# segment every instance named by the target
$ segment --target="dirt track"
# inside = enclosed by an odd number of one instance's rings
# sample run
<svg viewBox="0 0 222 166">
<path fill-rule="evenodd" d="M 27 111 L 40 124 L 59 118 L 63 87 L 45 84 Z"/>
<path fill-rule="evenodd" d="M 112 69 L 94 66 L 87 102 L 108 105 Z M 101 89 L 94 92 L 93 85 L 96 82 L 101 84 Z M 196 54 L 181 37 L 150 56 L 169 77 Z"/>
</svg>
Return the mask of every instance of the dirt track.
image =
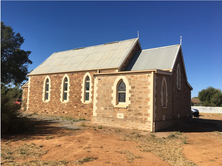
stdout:
<svg viewBox="0 0 222 166">
<path fill-rule="evenodd" d="M 221 128 L 222 114 L 217 114 L 213 115 L 205 114 L 199 118 L 201 119 L 194 119 L 194 121 L 176 127 L 172 127 L 160 132 L 152 134 L 147 132 L 134 130 L 127 130 L 112 128 L 98 126 L 94 126 L 88 122 L 81 122 L 78 124 L 81 129 L 75 126 L 71 129 L 64 128 L 64 126 L 69 127 L 74 125 L 64 122 L 56 123 L 56 121 L 48 121 L 36 119 L 31 120 L 36 124 L 33 130 L 21 135 L 4 136 L 1 141 L 2 145 L 2 165 L 7 165 L 11 164 L 18 165 L 42 165 L 50 161 L 55 161 L 54 165 L 73 165 L 77 164 L 102 166 L 103 165 L 133 165 L 138 166 L 144 165 L 155 166 L 170 165 L 168 160 L 172 160 L 168 157 L 162 156 L 161 151 L 159 152 L 154 149 L 159 147 L 154 145 L 153 144 L 154 150 L 150 149 L 146 150 L 145 146 L 152 146 L 146 143 L 148 138 L 154 144 L 159 142 L 156 141 L 168 141 L 163 150 L 173 149 L 170 143 L 178 143 L 178 149 L 182 149 L 182 154 L 178 154 L 178 165 L 186 165 L 185 160 L 188 159 L 195 164 L 204 166 L 211 165 L 217 166 L 222 165 L 222 153 L 221 149 L 222 145 L 222 126 Z M 38 156 L 33 155 L 32 157 L 28 156 L 32 149 L 25 154 L 21 154 L 21 150 L 25 144 L 29 145 L 33 144 L 36 148 L 45 152 L 44 154 Z M 182 131 L 177 136 L 174 131 Z M 171 164 L 175 166 L 176 161 L 172 161 Z M 173 134 L 176 138 L 170 139 L 170 138 Z M 184 157 L 185 161 L 180 159 Z M 146 145 L 143 144 L 145 139 Z"/>
</svg>

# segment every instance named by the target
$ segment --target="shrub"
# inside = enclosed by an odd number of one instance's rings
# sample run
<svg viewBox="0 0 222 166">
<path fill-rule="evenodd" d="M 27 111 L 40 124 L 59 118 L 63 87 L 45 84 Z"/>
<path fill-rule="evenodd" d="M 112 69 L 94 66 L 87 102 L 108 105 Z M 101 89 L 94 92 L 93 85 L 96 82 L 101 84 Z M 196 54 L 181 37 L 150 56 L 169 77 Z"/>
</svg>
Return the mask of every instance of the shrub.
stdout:
<svg viewBox="0 0 222 166">
<path fill-rule="evenodd" d="M 16 104 L 15 105 L 16 98 L 17 100 L 20 96 L 21 98 L 21 91 L 17 86 L 13 88 L 7 88 L 5 85 L 1 84 L 1 132 L 2 134 L 11 133 L 16 133 L 21 132 L 22 129 L 21 124 L 22 123 L 21 118 L 17 117 L 20 115 L 19 111 L 21 107 L 20 105 Z"/>
</svg>

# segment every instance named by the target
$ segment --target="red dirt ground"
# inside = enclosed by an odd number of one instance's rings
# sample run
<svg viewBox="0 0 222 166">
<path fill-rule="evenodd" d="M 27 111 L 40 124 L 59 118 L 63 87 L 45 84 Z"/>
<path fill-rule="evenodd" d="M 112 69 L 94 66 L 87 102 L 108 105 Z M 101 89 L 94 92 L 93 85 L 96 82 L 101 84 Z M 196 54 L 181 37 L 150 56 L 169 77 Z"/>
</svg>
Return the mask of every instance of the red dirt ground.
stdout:
<svg viewBox="0 0 222 166">
<path fill-rule="evenodd" d="M 1 140 L 1 144 L 3 145 L 10 140 L 14 139 L 9 143 L 11 147 L 22 146 L 20 145 L 34 143 L 39 146 L 42 145 L 42 149 L 48 150 L 47 154 L 40 156 L 37 160 L 50 161 L 59 161 L 63 160 L 70 161 L 82 159 L 88 156 L 96 157 L 97 159 L 93 161 L 83 163 L 84 166 L 92 166 L 115 165 L 120 166 L 124 165 L 139 166 L 164 166 L 171 165 L 159 157 L 149 152 L 141 152 L 136 142 L 128 141 L 123 141 L 121 133 L 116 133 L 114 128 L 93 129 L 92 127 L 79 130 L 69 130 L 57 127 L 61 124 L 54 123 L 46 124 L 43 123 L 36 126 L 34 134 L 26 134 L 3 137 Z M 183 152 L 186 158 L 201 166 L 210 166 L 212 165 L 217 166 L 222 165 L 222 135 L 221 131 L 222 119 L 222 114 L 202 114 L 201 119 L 196 119 L 190 124 L 176 127 L 181 127 L 179 131 L 186 135 L 188 143 L 183 145 Z M 155 133 L 155 135 L 161 137 L 166 135 L 166 136 L 173 132 L 178 131 L 178 128 L 172 128 L 164 131 Z M 126 153 L 120 153 L 123 151 L 128 151 L 137 157 L 130 161 Z M 34 160 L 32 157 L 25 160 L 15 160 L 19 162 Z M 87 125 L 91 125 L 89 121 Z"/>
</svg>

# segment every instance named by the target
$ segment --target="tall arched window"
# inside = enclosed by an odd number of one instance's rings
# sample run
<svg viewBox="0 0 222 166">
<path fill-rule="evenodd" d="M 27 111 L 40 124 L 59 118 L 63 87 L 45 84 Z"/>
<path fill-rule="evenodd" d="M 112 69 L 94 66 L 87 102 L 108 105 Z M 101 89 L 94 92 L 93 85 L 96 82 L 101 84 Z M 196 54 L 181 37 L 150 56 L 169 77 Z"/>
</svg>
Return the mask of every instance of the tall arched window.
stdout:
<svg viewBox="0 0 222 166">
<path fill-rule="evenodd" d="M 64 84 L 63 95 L 63 101 L 67 101 L 68 89 L 68 81 L 67 76 L 64 80 Z"/>
<path fill-rule="evenodd" d="M 61 89 L 61 96 L 60 101 L 63 103 L 67 103 L 69 100 L 69 89 L 70 83 L 69 82 L 69 78 L 67 74 L 65 74 L 62 80 Z"/>
<path fill-rule="evenodd" d="M 163 107 L 167 107 L 167 84 L 165 76 L 162 81 L 161 96 L 161 104 Z"/>
<path fill-rule="evenodd" d="M 85 86 L 85 101 L 89 101 L 90 85 L 90 80 L 89 76 L 86 77 Z"/>
<path fill-rule="evenodd" d="M 126 86 L 123 80 L 121 80 L 118 85 L 118 96 L 117 100 L 118 98 L 118 103 L 125 103 L 126 101 Z"/>
<path fill-rule="evenodd" d="M 43 94 L 42 98 L 43 102 L 49 102 L 50 98 L 50 90 L 51 86 L 50 77 L 48 76 L 46 77 L 45 78 L 43 86 Z"/>
<path fill-rule="evenodd" d="M 45 86 L 45 99 L 46 101 L 49 100 L 49 79 L 47 78 Z"/>
<path fill-rule="evenodd" d="M 177 70 L 177 88 L 180 89 L 181 89 L 181 74 L 180 65 L 178 63 Z"/>
<path fill-rule="evenodd" d="M 88 104 L 92 102 L 92 87 L 93 83 L 92 82 L 92 78 L 89 72 L 88 72 L 84 75 L 82 83 L 82 87 L 81 91 L 82 93 L 81 102 L 85 104 Z"/>
</svg>

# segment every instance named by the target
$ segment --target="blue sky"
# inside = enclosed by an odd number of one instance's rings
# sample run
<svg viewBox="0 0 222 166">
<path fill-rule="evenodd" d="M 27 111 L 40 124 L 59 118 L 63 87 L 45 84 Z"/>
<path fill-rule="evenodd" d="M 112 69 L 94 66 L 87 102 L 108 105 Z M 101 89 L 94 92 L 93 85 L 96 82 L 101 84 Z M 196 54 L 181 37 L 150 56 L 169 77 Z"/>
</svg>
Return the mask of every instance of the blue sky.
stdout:
<svg viewBox="0 0 222 166">
<path fill-rule="evenodd" d="M 129 39 L 137 37 L 137 30 L 140 34 L 139 39 L 143 50 L 144 49 L 177 44 L 180 44 L 180 36 L 183 36 L 182 47 L 188 80 L 193 88 L 192 97 L 198 96 L 198 92 L 210 86 L 222 89 L 222 1 L 208 2 L 182 2 L 178 1 L 168 2 L 155 2 L 147 1 L 135 2 L 131 1 L 121 2 L 116 1 L 112 2 L 101 1 L 95 2 L 85 2 L 69 1 L 65 2 L 57 1 L 50 1 L 46 2 L 42 1 L 36 2 L 23 1 L 19 2 L 15 1 L 1 1 L 1 21 L 13 28 L 15 32 L 19 32 L 24 37 L 25 41 L 21 48 L 27 51 L 32 51 L 29 58 L 33 61 L 33 64 L 28 66 L 29 71 L 35 68 L 54 52 L 62 51 L 80 47 L 84 47 L 101 44 L 109 42 Z"/>
</svg>

